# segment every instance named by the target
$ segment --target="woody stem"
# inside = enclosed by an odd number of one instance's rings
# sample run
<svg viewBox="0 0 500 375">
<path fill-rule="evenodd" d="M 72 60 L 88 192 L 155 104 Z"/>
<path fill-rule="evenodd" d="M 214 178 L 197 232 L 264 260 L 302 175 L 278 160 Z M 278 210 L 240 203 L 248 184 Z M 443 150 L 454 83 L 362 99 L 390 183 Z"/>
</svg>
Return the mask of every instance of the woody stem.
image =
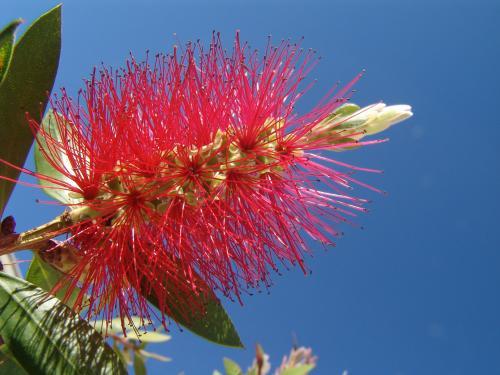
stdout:
<svg viewBox="0 0 500 375">
<path fill-rule="evenodd" d="M 14 233 L 0 237 L 0 255 L 4 255 L 22 250 L 37 250 L 46 246 L 47 241 L 57 236 L 68 232 L 72 226 L 79 222 L 83 216 L 86 207 L 83 207 L 69 212 L 65 212 L 49 222 L 37 227 L 18 234 Z"/>
</svg>

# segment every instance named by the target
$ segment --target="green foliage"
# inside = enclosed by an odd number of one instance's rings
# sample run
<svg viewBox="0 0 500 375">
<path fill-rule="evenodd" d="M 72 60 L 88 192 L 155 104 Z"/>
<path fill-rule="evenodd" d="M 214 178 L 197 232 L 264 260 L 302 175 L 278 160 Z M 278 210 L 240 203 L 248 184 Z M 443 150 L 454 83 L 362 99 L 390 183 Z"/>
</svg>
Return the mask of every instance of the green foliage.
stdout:
<svg viewBox="0 0 500 375">
<path fill-rule="evenodd" d="M 2 82 L 9 65 L 11 59 L 12 53 L 15 37 L 14 32 L 23 20 L 18 19 L 13 21 L 3 29 L 0 33 L 0 83 Z"/>
<path fill-rule="evenodd" d="M 170 358 L 154 353 L 145 350 L 146 346 L 151 343 L 157 343 L 169 341 L 171 338 L 170 336 L 156 331 L 142 332 L 139 334 L 135 331 L 140 327 L 142 327 L 144 322 L 138 316 L 131 316 L 132 324 L 125 329 L 126 337 L 123 332 L 121 318 L 114 318 L 107 327 L 108 339 L 113 341 L 112 347 L 119 357 L 125 366 L 133 365 L 135 374 L 146 374 L 145 362 L 150 358 L 164 362 L 170 362 Z M 98 320 L 94 327 L 104 335 L 104 328 L 107 322 L 102 320 Z M 127 319 L 123 322 L 127 325 Z"/>
<path fill-rule="evenodd" d="M 154 353 L 141 349 L 140 351 L 141 355 L 145 358 L 149 358 L 157 360 L 163 362 L 170 362 L 172 359 L 168 357 L 155 353 Z"/>
<path fill-rule="evenodd" d="M 224 358 L 223 360 L 224 364 L 224 367 L 226 375 L 243 375 L 243 371 L 242 370 L 238 364 L 232 360 L 228 358 Z"/>
<path fill-rule="evenodd" d="M 7 345 L 3 344 L 0 348 L 0 374 L 6 374 L 25 375 L 29 375 L 24 369 L 16 360 L 10 352 Z"/>
<path fill-rule="evenodd" d="M 40 142 L 40 147 L 36 144 L 34 152 L 34 156 L 36 172 L 52 178 L 56 180 L 72 184 L 72 181 L 66 176 L 56 169 L 48 162 L 43 154 L 40 150 L 46 143 L 43 137 L 38 137 L 38 142 Z M 44 188 L 45 193 L 62 203 L 69 204 L 77 203 L 76 199 L 69 196 L 70 192 L 67 190 L 63 190 L 50 182 L 45 180 L 39 182 Z M 56 140 L 60 140 L 61 138 L 54 115 L 53 111 L 49 109 L 42 122 L 42 126 L 43 130 Z M 60 166 L 64 168 L 72 168 L 67 162 Z M 59 155 L 62 161 L 67 160 L 63 155 Z"/>
<path fill-rule="evenodd" d="M 33 136 L 26 119 L 26 113 L 35 120 L 40 121 L 48 100 L 48 95 L 52 89 L 58 66 L 61 44 L 61 7 L 57 6 L 37 19 L 26 32 L 14 48 L 11 59 L 0 86 L 0 158 L 5 160 L 17 166 L 23 165 L 33 141 Z M 12 181 L 0 180 L 0 217 L 15 185 Z M 21 172 L 0 163 L 0 175 L 16 180 Z"/>
<path fill-rule="evenodd" d="M 145 375 L 148 373 L 147 372 L 144 359 L 140 353 L 136 352 L 134 356 L 134 360 L 133 364 L 134 370 L 135 375 Z"/>
<path fill-rule="evenodd" d="M 128 350 L 122 349 L 119 347 L 117 342 L 115 341 L 113 341 L 113 343 L 112 347 L 114 351 L 119 358 L 121 362 L 125 367 L 129 365 L 130 363 L 130 354 Z"/>
<path fill-rule="evenodd" d="M 311 364 L 302 364 L 292 368 L 286 369 L 280 374 L 282 375 L 306 375 L 310 373 L 314 368 L 315 366 Z"/>
<path fill-rule="evenodd" d="M 38 256 L 34 255 L 26 276 L 26 280 L 32 283 L 50 293 L 54 287 L 65 275 L 61 272 L 45 262 Z M 60 300 L 64 300 L 69 307 L 73 307 L 80 291 L 80 290 L 77 286 L 72 290 L 70 296 L 65 296 L 68 292 L 68 285 L 60 287 L 55 296 Z"/>
<path fill-rule="evenodd" d="M 85 321 L 58 300 L 32 284 L 20 279 L 0 273 L 0 299 L 3 303 L 0 307 L 0 331 L 11 352 L 28 373 L 45 374 L 49 375 L 58 374 L 126 374 L 126 370 L 117 355 L 104 341 L 101 335 L 97 332 Z"/>
<path fill-rule="evenodd" d="M 168 301 L 170 310 L 170 317 L 177 322 L 194 333 L 208 340 L 218 344 L 233 347 L 244 347 L 230 318 L 217 297 L 207 286 L 203 285 L 203 281 L 198 276 L 198 283 L 205 292 L 199 293 L 200 302 L 204 307 L 204 312 L 195 311 L 190 307 L 187 296 L 185 300 L 177 298 L 178 293 L 171 291 Z M 152 304 L 158 308 L 161 306 L 155 294 L 144 295 Z M 168 289 L 172 287 L 169 285 L 164 286 Z"/>
<path fill-rule="evenodd" d="M 293 348 L 288 357 L 285 357 L 280 367 L 276 368 L 272 373 L 282 375 L 307 375 L 315 368 L 316 359 L 312 354 L 311 349 L 301 347 L 299 348 Z M 224 368 L 224 375 L 267 375 L 271 374 L 271 366 L 269 361 L 269 357 L 264 351 L 261 345 L 257 344 L 255 358 L 253 361 L 252 366 L 244 373 L 239 365 L 229 358 L 223 358 Z M 214 370 L 212 375 L 223 375 L 218 370 Z"/>
</svg>

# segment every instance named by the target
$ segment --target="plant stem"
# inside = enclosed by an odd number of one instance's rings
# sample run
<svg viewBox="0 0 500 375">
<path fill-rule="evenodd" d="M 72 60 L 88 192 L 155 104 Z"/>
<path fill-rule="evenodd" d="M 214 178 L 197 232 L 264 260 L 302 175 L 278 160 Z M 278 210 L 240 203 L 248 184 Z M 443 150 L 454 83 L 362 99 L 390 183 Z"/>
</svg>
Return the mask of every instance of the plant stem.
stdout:
<svg viewBox="0 0 500 375">
<path fill-rule="evenodd" d="M 73 225 L 79 222 L 84 215 L 86 207 L 65 212 L 49 222 L 42 225 L 19 234 L 14 233 L 0 237 L 0 255 L 4 255 L 22 250 L 37 250 L 46 247 L 47 241 L 57 236 L 68 232 Z"/>
</svg>

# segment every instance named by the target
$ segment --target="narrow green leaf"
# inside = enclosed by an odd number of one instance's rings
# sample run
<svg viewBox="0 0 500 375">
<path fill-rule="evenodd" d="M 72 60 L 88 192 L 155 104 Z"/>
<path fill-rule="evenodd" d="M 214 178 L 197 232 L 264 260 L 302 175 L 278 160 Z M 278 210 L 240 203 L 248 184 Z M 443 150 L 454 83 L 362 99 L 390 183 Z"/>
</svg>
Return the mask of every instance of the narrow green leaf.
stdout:
<svg viewBox="0 0 500 375">
<path fill-rule="evenodd" d="M 147 372 L 144 359 L 137 351 L 134 355 L 134 364 L 133 362 L 134 371 L 135 375 L 145 375 L 148 373 Z"/>
<path fill-rule="evenodd" d="M 310 373 L 314 368 L 315 366 L 311 364 L 304 364 L 295 367 L 284 370 L 281 374 L 282 375 L 306 375 Z"/>
<path fill-rule="evenodd" d="M 146 358 L 150 358 L 158 360 L 164 362 L 171 362 L 172 360 L 171 358 L 155 353 L 146 351 L 142 349 L 141 348 L 140 352 L 142 356 Z"/>
<path fill-rule="evenodd" d="M 2 82 L 9 65 L 11 59 L 13 46 L 15 38 L 14 32 L 22 22 L 21 18 L 13 21 L 4 28 L 0 33 L 0 84 Z"/>
<path fill-rule="evenodd" d="M 240 367 L 237 363 L 232 360 L 228 358 L 225 358 L 223 359 L 226 375 L 243 375 L 243 373 Z"/>
<path fill-rule="evenodd" d="M 36 172 L 70 184 L 74 183 L 69 178 L 56 169 L 49 163 L 39 148 L 45 145 L 45 141 L 40 135 L 39 138 L 40 145 L 35 144 L 34 153 Z M 44 188 L 45 193 L 62 203 L 78 203 L 78 199 L 72 198 L 69 195 L 69 191 L 60 189 L 56 185 L 44 180 L 39 182 Z M 42 122 L 42 129 L 55 140 L 60 140 L 61 138 L 53 111 L 49 109 Z M 72 170 L 68 160 L 66 164 L 64 161 L 68 159 L 64 155 L 59 155 L 60 159 L 64 162 L 62 166 L 68 170 Z"/>
<path fill-rule="evenodd" d="M 244 347 L 234 325 L 218 298 L 202 280 L 198 275 L 198 281 L 197 283 L 204 292 L 199 294 L 200 302 L 205 306 L 204 313 L 197 311 L 192 311 L 189 301 L 192 297 L 180 298 L 177 292 L 172 290 L 167 301 L 170 309 L 170 317 L 175 321 L 194 333 L 212 342 L 222 345 L 232 347 Z M 160 308 L 161 305 L 154 293 L 144 295 L 155 307 Z M 173 287 L 170 285 L 166 285 L 167 290 Z M 147 291 L 147 287 L 143 288 Z"/>
<path fill-rule="evenodd" d="M 126 374 L 126 370 L 117 355 L 104 341 L 103 337 L 69 308 L 56 299 L 34 285 L 24 280 L 0 273 L 0 331 L 11 352 L 28 373 L 53 375 L 64 374 L 88 374 L 92 373 L 109 374 Z"/>
<path fill-rule="evenodd" d="M 125 356 L 125 354 L 124 350 L 120 349 L 117 343 L 113 340 L 112 348 L 116 355 L 118 356 L 124 367 L 126 367 L 130 364 L 129 361 L 128 350 L 127 352 L 127 356 Z"/>
<path fill-rule="evenodd" d="M 58 270 L 41 260 L 38 255 L 34 255 L 30 266 L 26 275 L 26 280 L 41 288 L 47 292 L 51 292 L 53 288 L 65 275 Z M 76 287 L 71 291 L 71 293 L 66 300 L 65 299 L 69 285 L 61 287 L 57 292 L 56 297 L 60 300 L 64 300 L 66 305 L 72 308 L 80 292 L 80 288 Z"/>
<path fill-rule="evenodd" d="M 57 6 L 43 15 L 31 25 L 14 48 L 9 66 L 0 89 L 0 158 L 18 166 L 23 166 L 33 141 L 33 136 L 26 119 L 26 113 L 35 120 L 40 121 L 48 100 L 48 95 L 52 89 L 58 66 L 61 43 L 61 7 Z M 0 180 L 0 218 L 11 194 L 15 184 L 4 180 Z M 19 171 L 0 163 L 0 175 L 16 180 L 19 175 Z"/>
</svg>

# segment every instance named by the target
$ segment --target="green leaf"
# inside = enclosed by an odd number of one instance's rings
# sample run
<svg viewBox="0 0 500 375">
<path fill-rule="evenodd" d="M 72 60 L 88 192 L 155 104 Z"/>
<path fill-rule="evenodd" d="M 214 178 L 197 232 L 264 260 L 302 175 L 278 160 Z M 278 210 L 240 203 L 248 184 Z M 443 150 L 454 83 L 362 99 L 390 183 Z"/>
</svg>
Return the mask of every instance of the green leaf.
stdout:
<svg viewBox="0 0 500 375">
<path fill-rule="evenodd" d="M 11 59 L 14 41 L 15 37 L 14 33 L 18 26 L 22 23 L 22 19 L 18 19 L 13 21 L 3 29 L 0 33 L 0 84 L 2 82 L 9 65 Z"/>
<path fill-rule="evenodd" d="M 197 283 L 204 292 L 199 293 L 200 303 L 204 304 L 204 313 L 197 311 L 193 311 L 189 302 L 194 297 L 179 298 L 179 293 L 170 289 L 173 287 L 167 283 L 166 288 L 169 292 L 169 298 L 164 302 L 169 304 L 170 313 L 170 317 L 175 321 L 194 333 L 205 339 L 218 344 L 231 347 L 243 347 L 243 346 L 235 327 L 227 313 L 219 300 L 213 292 L 202 280 L 198 275 Z M 155 307 L 160 308 L 161 305 L 153 292 L 146 293 L 150 288 L 145 287 L 143 291 L 145 296 Z"/>
<path fill-rule="evenodd" d="M 34 155 L 36 172 L 52 178 L 69 184 L 73 184 L 73 181 L 56 169 L 49 163 L 40 149 L 47 142 L 40 136 L 37 138 L 41 145 L 35 144 L 34 151 Z M 56 185 L 45 180 L 40 181 L 40 185 L 44 186 L 43 189 L 48 195 L 62 203 L 78 203 L 79 200 L 69 196 L 70 192 L 62 189 Z M 61 138 L 53 110 L 49 110 L 42 121 L 42 129 L 55 140 L 60 140 Z M 69 170 L 72 168 L 69 161 L 62 166 Z M 63 155 L 58 156 L 63 161 L 68 159 Z"/>
<path fill-rule="evenodd" d="M 13 356 L 5 343 L 0 348 L 0 374 L 6 374 L 25 375 L 29 375 Z"/>
<path fill-rule="evenodd" d="M 47 292 L 51 292 L 53 288 L 65 275 L 61 272 L 45 262 L 37 255 L 34 255 L 30 266 L 26 275 L 26 280 L 41 288 Z M 71 292 L 67 299 L 65 299 L 69 285 L 61 287 L 57 292 L 55 296 L 60 300 L 65 300 L 65 304 L 70 307 L 73 307 L 76 300 L 80 292 L 80 288 L 76 286 Z"/>
<path fill-rule="evenodd" d="M 228 358 L 225 358 L 223 359 L 226 375 L 243 375 L 243 373 L 240 367 L 237 363 L 232 360 Z"/>
<path fill-rule="evenodd" d="M 137 351 L 134 355 L 134 365 L 133 363 L 134 371 L 135 375 L 145 375 L 148 373 L 147 372 L 144 359 Z"/>
<path fill-rule="evenodd" d="M 311 364 L 305 364 L 284 370 L 281 374 L 282 375 L 305 375 L 309 374 L 309 372 L 313 370 L 315 366 Z"/>
<path fill-rule="evenodd" d="M 168 357 L 155 353 L 146 351 L 142 349 L 141 348 L 140 352 L 142 356 L 146 358 L 150 358 L 158 360 L 164 362 L 168 362 L 172 361 L 172 359 Z"/>
<path fill-rule="evenodd" d="M 128 361 L 130 360 L 128 353 L 128 349 L 126 354 L 125 351 L 119 348 L 117 343 L 113 340 L 112 348 L 115 353 L 119 358 L 123 365 L 126 367 L 130 364 L 132 364 Z"/>
<path fill-rule="evenodd" d="M 0 331 L 11 352 L 28 373 L 53 375 L 79 374 L 96 373 L 97 368 L 100 374 L 126 374 L 126 370 L 120 360 L 111 347 L 106 344 L 102 336 L 70 309 L 55 298 L 49 295 L 41 289 L 24 280 L 0 273 Z"/>
<path fill-rule="evenodd" d="M 52 89 L 58 66 L 61 43 L 61 7 L 57 6 L 43 15 L 31 25 L 14 48 L 8 70 L 0 87 L 0 158 L 18 166 L 23 166 L 33 141 L 33 134 L 26 120 L 26 113 L 36 121 L 40 121 L 48 100 L 48 95 Z M 15 185 L 12 181 L 0 180 L 0 218 Z M 0 163 L 0 175 L 17 181 L 20 171 Z"/>
</svg>

